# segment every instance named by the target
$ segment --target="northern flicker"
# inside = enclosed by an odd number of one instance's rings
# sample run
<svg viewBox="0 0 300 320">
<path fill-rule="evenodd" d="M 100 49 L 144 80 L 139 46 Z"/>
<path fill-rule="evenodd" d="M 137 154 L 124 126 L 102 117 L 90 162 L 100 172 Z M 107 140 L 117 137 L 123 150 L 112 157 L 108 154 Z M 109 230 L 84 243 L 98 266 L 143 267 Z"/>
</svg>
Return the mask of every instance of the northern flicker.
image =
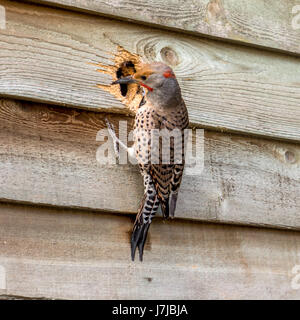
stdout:
<svg viewBox="0 0 300 320">
<path fill-rule="evenodd" d="M 174 73 L 170 67 L 160 62 L 153 62 L 155 63 L 145 64 L 132 76 L 127 76 L 112 83 L 115 84 L 126 84 L 135 83 L 146 89 L 144 97 L 136 114 L 134 128 L 134 142 L 133 149 L 130 150 L 116 137 L 113 126 L 108 122 L 109 131 L 114 141 L 115 146 L 119 144 L 126 149 L 130 153 L 134 152 L 136 158 L 142 175 L 144 179 L 144 195 L 134 223 L 131 240 L 131 252 L 132 260 L 134 260 L 136 248 L 138 247 L 140 260 L 142 261 L 144 247 L 149 227 L 160 205 L 164 218 L 174 217 L 178 193 L 184 169 L 184 146 L 186 138 L 184 132 L 189 123 L 187 110 L 181 92 L 179 85 Z M 155 134 L 159 136 L 161 131 L 168 132 L 176 132 L 177 138 L 179 133 L 179 139 L 166 135 L 171 140 L 166 150 L 162 150 L 164 137 L 160 138 L 161 140 L 154 139 Z M 166 162 L 163 161 L 163 153 L 169 153 L 169 160 Z M 153 151 L 157 151 L 155 156 Z M 180 156 L 178 160 L 178 152 Z"/>
</svg>

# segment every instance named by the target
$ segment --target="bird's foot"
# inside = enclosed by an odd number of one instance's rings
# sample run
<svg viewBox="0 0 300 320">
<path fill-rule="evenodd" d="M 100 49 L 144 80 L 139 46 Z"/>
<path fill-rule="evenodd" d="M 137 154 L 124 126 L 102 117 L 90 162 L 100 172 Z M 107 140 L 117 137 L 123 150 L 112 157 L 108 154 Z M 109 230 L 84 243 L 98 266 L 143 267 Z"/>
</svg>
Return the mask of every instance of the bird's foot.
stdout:
<svg viewBox="0 0 300 320">
<path fill-rule="evenodd" d="M 109 122 L 107 118 L 105 118 L 105 121 L 107 126 L 108 132 L 111 137 L 113 141 L 114 151 L 116 159 L 118 159 L 120 158 L 120 154 L 119 139 L 117 138 L 113 124 Z"/>
</svg>

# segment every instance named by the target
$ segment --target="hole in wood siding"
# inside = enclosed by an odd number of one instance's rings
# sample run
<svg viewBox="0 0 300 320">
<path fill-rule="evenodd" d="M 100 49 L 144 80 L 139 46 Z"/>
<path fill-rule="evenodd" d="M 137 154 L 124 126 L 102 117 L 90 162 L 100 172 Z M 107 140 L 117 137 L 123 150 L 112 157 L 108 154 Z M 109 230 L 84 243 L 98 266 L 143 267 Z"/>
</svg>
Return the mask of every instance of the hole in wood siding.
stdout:
<svg viewBox="0 0 300 320">
<path fill-rule="evenodd" d="M 94 65 L 101 68 L 96 71 L 103 73 L 109 74 L 112 78 L 112 82 L 123 77 L 134 74 L 139 68 L 142 63 L 142 61 L 139 55 L 131 53 L 120 46 L 118 46 L 116 54 L 113 54 L 114 58 L 113 60 L 114 64 L 112 65 L 107 65 L 100 63 Z M 107 91 L 114 96 L 125 105 L 128 109 L 129 113 L 135 114 L 137 109 L 138 109 L 143 97 L 142 91 L 137 84 L 132 83 L 128 85 L 106 85 L 98 84 L 97 86 L 103 90 Z"/>
<path fill-rule="evenodd" d="M 124 61 L 118 69 L 116 73 L 116 77 L 119 79 L 126 76 L 131 75 L 132 75 L 137 72 L 136 71 L 135 67 L 132 61 Z M 120 91 L 123 97 L 124 97 L 127 95 L 128 91 L 128 85 L 124 84 L 120 84 Z"/>
</svg>

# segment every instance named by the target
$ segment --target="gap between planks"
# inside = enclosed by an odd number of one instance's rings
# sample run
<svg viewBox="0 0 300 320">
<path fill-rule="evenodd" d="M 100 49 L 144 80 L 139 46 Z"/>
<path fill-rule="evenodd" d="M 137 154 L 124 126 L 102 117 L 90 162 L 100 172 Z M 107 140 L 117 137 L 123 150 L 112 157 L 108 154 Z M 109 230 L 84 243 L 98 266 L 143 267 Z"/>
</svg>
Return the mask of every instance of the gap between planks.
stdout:
<svg viewBox="0 0 300 320">
<path fill-rule="evenodd" d="M 278 139 L 300 141 L 299 127 L 300 123 L 300 87 L 299 58 L 286 56 L 245 47 L 158 30 L 132 24 L 55 9 L 0 0 L 7 10 L 7 29 L 0 32 L 0 77 L 0 94 L 33 100 L 102 111 L 126 112 L 126 108 L 112 96 L 96 87 L 96 83 L 109 84 L 111 80 L 109 76 L 96 73 L 93 67 L 88 66 L 87 62 L 110 64 L 112 56 L 107 52 L 115 52 L 118 44 L 133 53 L 139 54 L 144 61 L 165 61 L 173 67 L 181 85 L 184 98 L 188 107 L 192 124 L 220 131 L 240 132 L 244 134 L 264 136 Z"/>
<path fill-rule="evenodd" d="M 298 45 L 300 41 L 300 34 L 299 29 L 294 29 L 293 24 L 297 23 L 299 14 L 291 11 L 298 4 L 295 0 L 290 0 L 283 3 L 279 0 L 272 1 L 272 6 L 257 0 L 252 1 L 250 6 L 249 1 L 243 0 L 238 3 L 233 0 L 226 1 L 214 0 L 209 1 L 203 0 L 195 1 L 182 1 L 176 4 L 169 0 L 159 3 L 148 0 L 136 0 L 132 2 L 121 0 L 116 3 L 112 6 L 109 0 L 88 1 L 74 0 L 28 0 L 24 2 L 29 2 L 59 7 L 69 10 L 73 10 L 91 14 L 96 14 L 111 18 L 128 21 L 145 25 L 155 28 L 173 30 L 177 32 L 190 34 L 201 37 L 207 37 L 223 41 L 228 41 L 234 43 L 238 43 L 247 46 L 259 47 L 265 50 L 274 50 L 288 54 L 300 55 L 300 49 Z M 264 18 L 262 19 L 258 18 L 257 11 Z M 182 10 L 186 15 L 180 14 Z M 169 10 L 173 11 L 171 16 Z"/>
<path fill-rule="evenodd" d="M 95 213 L 65 209 L 5 204 L 0 203 L 0 264 L 6 275 L 6 288 L 1 290 L 1 295 L 29 297 L 45 297 L 57 299 L 147 299 L 151 298 L 162 299 L 298 299 L 300 293 L 291 285 L 295 275 L 292 270 L 299 264 L 300 232 L 210 224 L 175 220 L 164 224 L 160 218 L 153 221 L 145 248 L 144 263 L 130 261 L 130 245 L 129 241 L 132 224 L 130 217 Z"/>
<path fill-rule="evenodd" d="M 57 206 L 86 208 L 104 211 L 124 213 L 136 213 L 143 191 L 142 180 L 137 167 L 130 165 L 102 165 L 96 161 L 97 151 L 103 142 L 95 140 L 99 130 L 106 128 L 105 116 L 118 128 L 119 120 L 128 121 L 128 133 L 134 119 L 120 115 L 98 113 L 76 109 L 57 107 L 34 103 L 2 99 L 0 103 L 0 197 L 5 200 Z M 204 148 L 204 169 L 202 174 L 194 176 L 184 175 L 176 215 L 181 218 L 219 222 L 296 229 L 300 228 L 300 204 L 299 200 L 300 182 L 299 170 L 300 160 L 300 145 L 263 139 L 256 139 L 243 136 L 205 131 Z"/>
</svg>

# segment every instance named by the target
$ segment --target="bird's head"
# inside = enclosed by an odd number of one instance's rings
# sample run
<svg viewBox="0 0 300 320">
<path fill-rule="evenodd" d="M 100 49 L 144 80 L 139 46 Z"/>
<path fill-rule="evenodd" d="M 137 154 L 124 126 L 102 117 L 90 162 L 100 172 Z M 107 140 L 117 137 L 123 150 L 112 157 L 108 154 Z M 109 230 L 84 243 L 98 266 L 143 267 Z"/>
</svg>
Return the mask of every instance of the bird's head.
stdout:
<svg viewBox="0 0 300 320">
<path fill-rule="evenodd" d="M 158 62 L 155 62 L 147 64 L 143 64 L 139 70 L 133 75 L 118 79 L 111 84 L 126 84 L 135 83 L 147 89 L 147 97 L 153 100 L 159 100 L 160 104 L 170 104 L 170 99 L 181 97 L 180 89 L 174 73 L 172 69 L 164 63 Z"/>
</svg>

